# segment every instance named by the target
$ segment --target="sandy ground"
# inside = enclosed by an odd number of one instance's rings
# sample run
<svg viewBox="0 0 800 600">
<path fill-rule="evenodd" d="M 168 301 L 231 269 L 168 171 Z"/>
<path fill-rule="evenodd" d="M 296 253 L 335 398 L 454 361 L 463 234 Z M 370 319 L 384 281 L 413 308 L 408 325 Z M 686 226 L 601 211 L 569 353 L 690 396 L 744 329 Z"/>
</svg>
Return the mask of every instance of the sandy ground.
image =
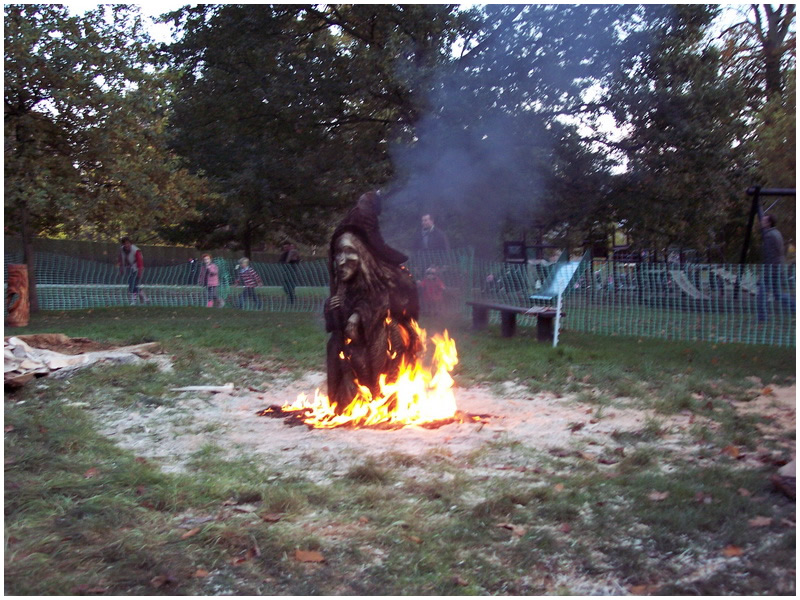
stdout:
<svg viewBox="0 0 800 600">
<path fill-rule="evenodd" d="M 167 471 L 181 471 L 189 457 L 209 443 L 225 449 L 229 456 L 244 455 L 262 456 L 273 468 L 293 470 L 317 481 L 340 475 L 353 465 L 386 453 L 395 453 L 414 456 L 432 452 L 443 452 L 450 456 L 465 456 L 490 442 L 519 442 L 530 448 L 555 453 L 574 452 L 591 461 L 621 445 L 611 436 L 615 433 L 640 431 L 652 418 L 660 423 L 664 432 L 660 443 L 671 450 L 690 454 L 700 450 L 697 441 L 687 446 L 688 430 L 700 420 L 687 413 L 668 417 L 633 408 L 605 408 L 597 419 L 597 406 L 578 402 L 575 395 L 534 394 L 510 381 L 493 389 L 487 387 L 455 388 L 459 410 L 467 413 L 491 415 L 486 423 L 452 423 L 433 430 L 414 426 L 397 430 L 353 429 L 310 429 L 305 426 L 288 426 L 280 419 L 257 416 L 259 410 L 294 399 L 299 393 L 311 393 L 324 382 L 325 373 L 309 373 L 300 380 L 276 383 L 262 393 L 236 388 L 232 393 L 178 392 L 175 406 L 129 411 L 101 411 L 102 432 L 120 445 L 157 462 Z M 794 430 L 796 387 L 774 389 L 750 403 L 742 403 L 741 410 L 758 412 L 771 418 L 763 434 L 778 440 L 783 432 Z M 741 453 L 740 462 L 764 461 L 764 449 L 760 453 Z M 782 445 L 794 452 L 794 440 L 780 440 Z"/>
</svg>

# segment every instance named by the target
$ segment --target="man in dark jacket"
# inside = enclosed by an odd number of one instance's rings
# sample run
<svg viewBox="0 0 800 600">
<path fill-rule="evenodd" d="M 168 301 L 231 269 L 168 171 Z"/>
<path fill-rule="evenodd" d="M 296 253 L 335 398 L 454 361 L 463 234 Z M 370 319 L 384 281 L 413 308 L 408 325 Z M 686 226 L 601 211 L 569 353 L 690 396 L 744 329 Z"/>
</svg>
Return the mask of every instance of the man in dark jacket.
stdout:
<svg viewBox="0 0 800 600">
<path fill-rule="evenodd" d="M 422 215 L 422 229 L 415 239 L 414 249 L 418 251 L 428 251 L 445 252 L 449 251 L 449 243 L 446 235 L 442 230 L 435 227 L 435 223 L 433 217 L 429 214 Z"/>
<path fill-rule="evenodd" d="M 763 216 L 761 220 L 762 234 L 763 274 L 759 281 L 757 304 L 759 322 L 766 322 L 768 311 L 768 296 L 773 295 L 776 301 L 793 313 L 795 309 L 794 302 L 790 296 L 782 293 L 783 282 L 786 277 L 784 241 L 780 232 L 775 226 L 777 221 L 773 215 L 768 214 Z"/>
</svg>

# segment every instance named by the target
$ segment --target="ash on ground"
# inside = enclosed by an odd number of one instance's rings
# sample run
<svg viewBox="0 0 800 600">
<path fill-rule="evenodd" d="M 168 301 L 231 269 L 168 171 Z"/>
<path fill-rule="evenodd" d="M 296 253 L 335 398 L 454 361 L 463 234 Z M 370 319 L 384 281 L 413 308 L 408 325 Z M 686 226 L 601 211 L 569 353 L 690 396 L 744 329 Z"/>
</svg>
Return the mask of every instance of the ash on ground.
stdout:
<svg viewBox="0 0 800 600">
<path fill-rule="evenodd" d="M 512 382 L 493 387 L 454 388 L 459 409 L 465 413 L 493 416 L 479 422 L 455 422 L 433 429 L 413 425 L 393 430 L 337 428 L 313 429 L 287 426 L 282 420 L 256 416 L 256 411 L 293 401 L 301 393 L 311 393 L 325 382 L 325 373 L 308 373 L 299 380 L 278 382 L 263 391 L 236 388 L 230 393 L 180 393 L 173 405 L 131 410 L 102 409 L 101 414 L 102 432 L 121 446 L 160 465 L 167 472 L 183 471 L 191 456 L 209 444 L 219 447 L 230 457 L 262 457 L 265 465 L 319 482 L 336 478 L 367 459 L 389 454 L 417 456 L 436 454 L 466 458 L 488 444 L 512 446 L 513 442 L 558 456 L 572 455 L 610 465 L 616 461 L 620 434 L 640 432 L 652 418 L 662 423 L 661 447 L 683 454 L 700 453 L 697 443 L 687 444 L 692 426 L 701 418 L 688 413 L 666 416 L 624 404 L 624 398 L 598 412 L 598 405 L 577 401 L 577 396 L 533 392 Z M 796 387 L 777 388 L 759 404 L 774 422 L 794 426 Z M 742 466 L 758 459 L 756 452 L 741 458 Z M 786 452 L 794 453 L 794 440 L 785 440 Z"/>
</svg>

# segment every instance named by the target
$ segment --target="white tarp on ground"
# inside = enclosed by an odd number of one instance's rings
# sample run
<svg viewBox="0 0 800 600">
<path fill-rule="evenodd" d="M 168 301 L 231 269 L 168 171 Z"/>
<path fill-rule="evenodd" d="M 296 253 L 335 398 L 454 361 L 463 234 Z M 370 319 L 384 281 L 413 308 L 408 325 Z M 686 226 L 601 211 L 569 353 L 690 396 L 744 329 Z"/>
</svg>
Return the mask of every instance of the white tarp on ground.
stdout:
<svg viewBox="0 0 800 600">
<path fill-rule="evenodd" d="M 88 352 L 73 355 L 65 354 L 42 348 L 37 348 L 27 343 L 25 338 L 29 339 L 36 336 L 21 336 L 4 338 L 4 383 L 12 387 L 20 387 L 35 377 L 48 376 L 59 378 L 67 377 L 77 370 L 101 362 L 121 364 L 133 363 L 152 358 L 152 353 L 157 347 L 158 343 L 147 343 L 108 350 Z M 62 334 L 47 334 L 69 344 L 70 338 Z"/>
</svg>

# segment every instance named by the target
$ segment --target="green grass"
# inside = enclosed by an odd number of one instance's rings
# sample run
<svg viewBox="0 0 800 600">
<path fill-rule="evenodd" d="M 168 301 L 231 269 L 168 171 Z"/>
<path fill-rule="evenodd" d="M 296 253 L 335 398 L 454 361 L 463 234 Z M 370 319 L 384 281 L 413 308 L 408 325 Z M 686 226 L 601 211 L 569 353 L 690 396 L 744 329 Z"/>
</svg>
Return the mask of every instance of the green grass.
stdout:
<svg viewBox="0 0 800 600">
<path fill-rule="evenodd" d="M 359 458 L 338 476 L 321 482 L 274 468 L 265 457 L 206 444 L 189 457 L 184 473 L 163 473 L 156 464 L 121 449 L 99 434 L 94 415 L 106 409 L 146 411 L 179 406 L 169 387 L 223 379 L 239 386 L 268 384 L 271 378 L 324 370 L 325 333 L 318 315 L 137 307 L 34 315 L 30 326 L 12 333 L 57 332 L 121 344 L 157 341 L 174 357 L 174 371 L 162 372 L 150 365 L 93 367 L 64 381 L 41 379 L 5 397 L 5 592 L 12 595 L 91 594 L 126 595 L 516 595 L 619 593 L 600 584 L 611 579 L 624 589 L 640 586 L 664 595 L 734 595 L 794 594 L 795 505 L 769 485 L 774 465 L 749 466 L 720 451 L 731 444 L 751 453 L 764 445 L 787 460 L 786 439 L 765 440 L 759 431 L 760 416 L 736 414 L 729 402 L 754 397 L 753 375 L 772 385 L 795 382 L 794 350 L 753 346 L 730 346 L 603 337 L 565 333 L 558 350 L 535 342 L 532 331 L 504 340 L 496 329 L 474 334 L 462 323 L 450 323 L 461 359 L 454 376 L 459 386 L 513 380 L 535 390 L 578 394 L 600 418 L 618 402 L 657 410 L 637 431 L 616 433 L 610 446 L 588 450 L 607 460 L 588 460 L 573 449 L 558 453 L 499 438 L 464 456 L 439 448 L 418 456 L 397 451 Z M 663 448 L 666 418 L 685 410 L 699 418 L 684 435 L 701 450 L 687 455 Z M 296 550 L 321 552 L 324 563 L 305 563 L 294 559 Z M 755 518 L 771 518 L 768 525 L 750 526 Z M 741 555 L 723 558 L 728 548 L 740 548 Z M 691 574 L 710 565 L 707 576 Z M 496 470 L 499 464 L 525 469 Z M 324 464 L 325 455 L 307 458 Z"/>
</svg>

